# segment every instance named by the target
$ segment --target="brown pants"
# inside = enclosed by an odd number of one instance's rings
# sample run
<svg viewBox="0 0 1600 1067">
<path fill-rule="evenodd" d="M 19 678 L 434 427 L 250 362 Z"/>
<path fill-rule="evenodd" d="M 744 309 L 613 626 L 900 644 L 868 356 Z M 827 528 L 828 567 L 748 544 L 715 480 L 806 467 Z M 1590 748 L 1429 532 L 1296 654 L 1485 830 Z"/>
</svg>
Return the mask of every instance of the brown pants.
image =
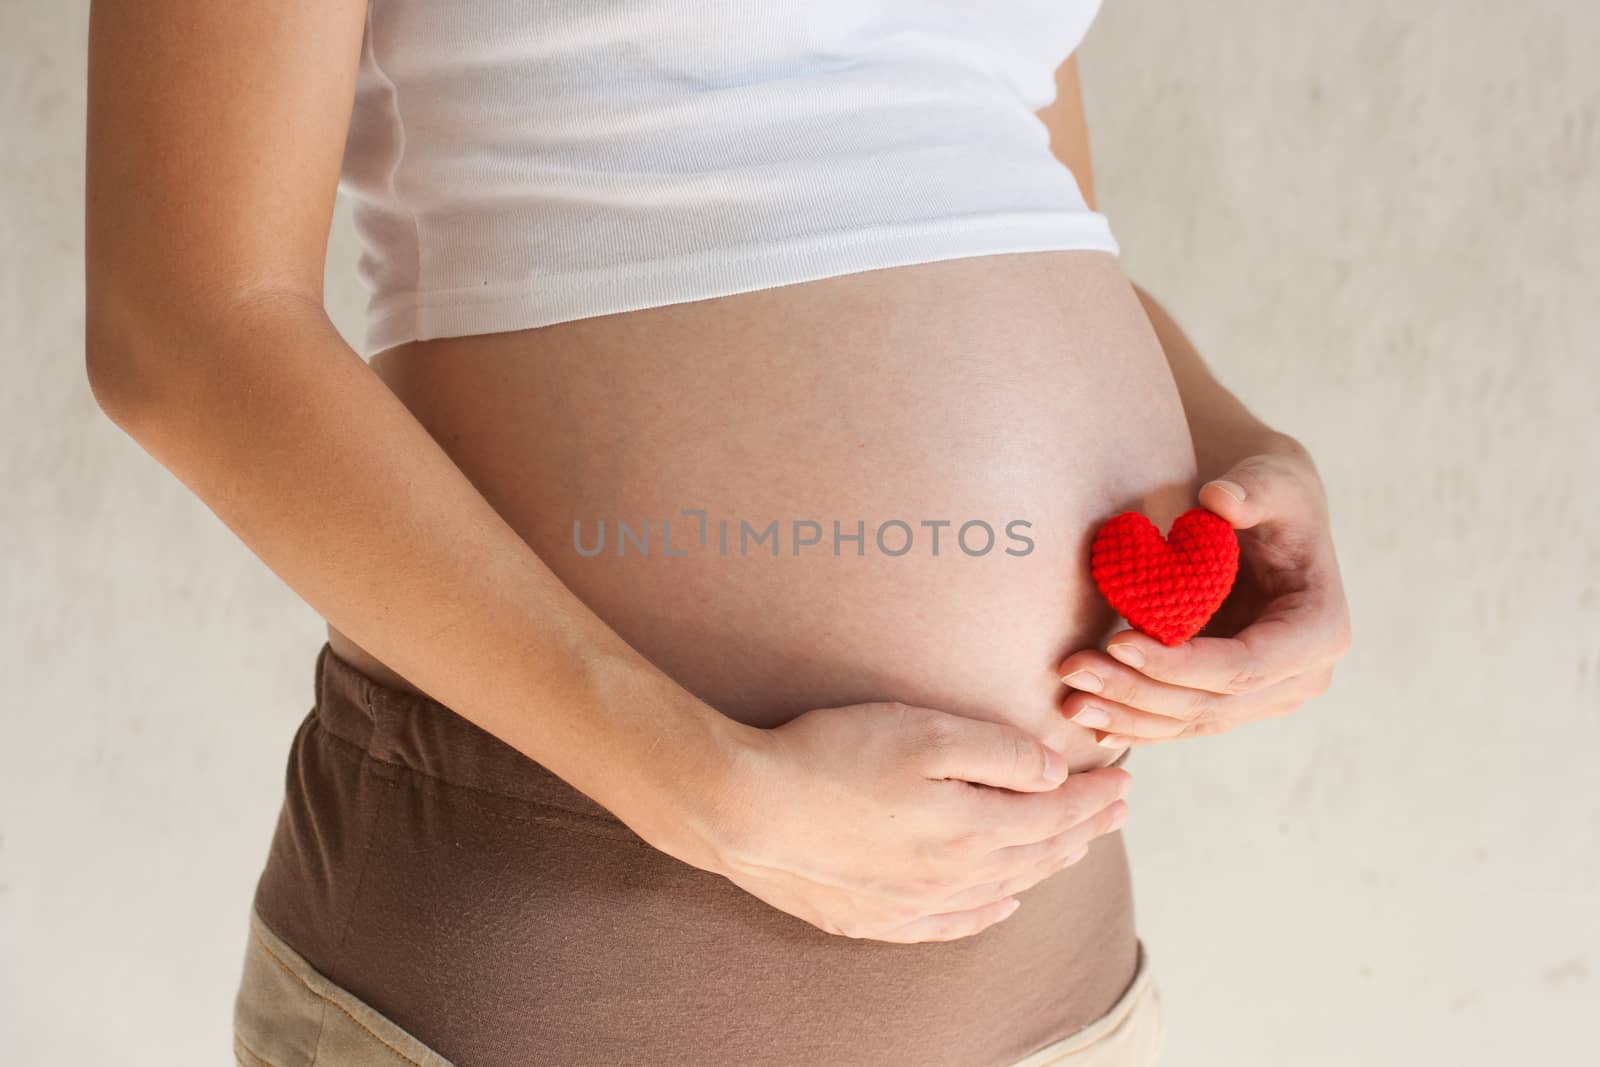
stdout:
<svg viewBox="0 0 1600 1067">
<path fill-rule="evenodd" d="M 242 981 L 235 1003 L 234 1040 L 236 1063 L 242 1067 L 450 1067 L 451 1063 L 366 1004 L 320 975 L 252 913 Z M 1165 1033 L 1159 991 L 1142 948 L 1136 977 L 1109 1012 L 1079 1032 L 1055 1042 L 1014 1063 L 1011 1067 L 1143 1067 L 1156 1063 Z M 633 1062 L 651 1063 L 644 1057 Z"/>
<path fill-rule="evenodd" d="M 790 1067 L 797 1064 L 940 1067 L 1146 1066 L 1161 1044 L 1160 999 L 1122 897 L 1126 864 L 1117 835 L 1099 840 L 1084 860 L 1027 891 L 1018 915 L 967 939 L 906 945 L 831 936 L 750 896 L 727 880 L 654 850 L 601 805 L 440 704 L 378 684 L 323 647 L 316 660 L 316 704 L 297 732 L 289 762 L 284 806 L 251 912 L 248 948 L 236 1005 L 236 1056 L 246 1065 L 460 1064 L 464 1067 L 619 1065 Z"/>
</svg>

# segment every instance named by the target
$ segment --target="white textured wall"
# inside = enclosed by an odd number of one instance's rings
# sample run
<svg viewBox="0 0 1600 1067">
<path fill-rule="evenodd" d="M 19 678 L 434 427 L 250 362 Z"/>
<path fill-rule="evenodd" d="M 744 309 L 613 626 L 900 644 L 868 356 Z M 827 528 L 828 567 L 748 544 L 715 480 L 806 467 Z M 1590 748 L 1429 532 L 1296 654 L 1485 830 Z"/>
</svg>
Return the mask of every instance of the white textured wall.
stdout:
<svg viewBox="0 0 1600 1067">
<path fill-rule="evenodd" d="M 1600 933 L 1600 800 L 1592 768 L 1600 748 L 1600 374 L 1595 333 L 1600 325 L 1600 10 L 1586 0 L 1318 5 L 1231 0 L 1201 5 L 1110 0 L 1083 54 L 1099 192 L 1133 274 L 1171 305 L 1223 378 L 1248 404 L 1310 445 L 1328 481 L 1357 640 L 1331 694 L 1292 718 L 1215 739 L 1143 750 L 1130 826 L 1140 924 L 1167 993 L 1171 1067 L 1278 1065 L 1316 1060 L 1367 1065 L 1593 1064 Z M 82 376 L 82 164 L 86 3 L 10 0 L 0 6 L 0 359 L 4 359 L 0 606 L 0 1062 L 191 1064 L 224 1060 L 248 900 L 277 808 L 286 743 L 307 706 L 318 620 L 194 498 L 96 410 Z M 349 222 L 341 212 L 330 249 L 329 307 L 353 337 L 361 318 Z"/>
<path fill-rule="evenodd" d="M 1333 1062 L 1366 1065 L 1600 1064 L 1594 1010 L 1600 1003 L 1600 795 L 1594 768 L 1600 748 L 1600 13 L 1592 1 L 1297 4 L 1256 0 L 1187 4 L 1110 0 L 1084 51 L 1084 73 L 1100 197 L 1124 246 L 1125 268 L 1169 303 L 1223 379 L 1256 411 L 1308 443 L 1329 486 L 1339 556 L 1353 610 L 1355 643 L 1328 696 L 1288 718 L 1220 739 L 1139 753 L 1130 838 L 1139 918 L 1168 989 L 1172 1067 Z"/>
</svg>

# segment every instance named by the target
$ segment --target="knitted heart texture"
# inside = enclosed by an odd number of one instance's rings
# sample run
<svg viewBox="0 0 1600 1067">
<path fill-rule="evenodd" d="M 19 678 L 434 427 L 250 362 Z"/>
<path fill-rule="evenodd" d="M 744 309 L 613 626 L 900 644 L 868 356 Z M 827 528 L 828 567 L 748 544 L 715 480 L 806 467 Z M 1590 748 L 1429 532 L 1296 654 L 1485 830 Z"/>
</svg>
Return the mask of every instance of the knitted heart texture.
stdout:
<svg viewBox="0 0 1600 1067">
<path fill-rule="evenodd" d="M 1239 544 L 1231 524 L 1209 509 L 1194 506 L 1175 519 L 1166 539 L 1146 516 L 1134 511 L 1122 512 L 1104 524 L 1096 534 L 1091 547 L 1091 574 L 1106 601 L 1133 627 L 1167 646 L 1177 646 L 1195 635 L 1218 610 L 1231 589 L 1238 570 Z"/>
</svg>

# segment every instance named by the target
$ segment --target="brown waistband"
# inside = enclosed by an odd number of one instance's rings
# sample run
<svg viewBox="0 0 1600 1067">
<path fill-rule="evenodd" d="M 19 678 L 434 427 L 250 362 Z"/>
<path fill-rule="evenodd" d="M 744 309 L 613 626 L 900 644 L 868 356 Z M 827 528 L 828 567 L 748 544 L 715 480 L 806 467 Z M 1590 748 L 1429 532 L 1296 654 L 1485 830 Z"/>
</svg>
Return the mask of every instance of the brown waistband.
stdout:
<svg viewBox="0 0 1600 1067">
<path fill-rule="evenodd" d="M 344 660 L 325 641 L 316 658 L 316 717 L 329 732 L 361 748 L 380 763 L 409 768 L 428 777 L 451 784 L 605 820 L 624 826 L 609 810 L 544 767 L 439 702 L 425 696 L 384 685 Z M 1122 766 L 1133 749 L 1124 749 L 1108 766 Z"/>
<path fill-rule="evenodd" d="M 254 901 L 261 920 L 323 975 L 455 1062 L 496 1067 L 538 1063 L 662 1062 L 688 1065 L 905 1062 L 980 1067 L 1011 1062 L 1102 1017 L 1126 987 L 1138 956 L 1126 859 L 1117 834 L 1100 839 L 1081 862 L 1026 890 L 1017 915 L 978 935 L 949 942 L 901 944 L 833 936 L 756 898 L 728 879 L 653 850 L 611 813 L 545 768 L 432 699 L 382 685 L 322 645 L 315 664 L 316 708 L 302 721 L 289 754 L 284 805 Z"/>
<path fill-rule="evenodd" d="M 432 698 L 384 685 L 338 656 L 326 641 L 317 655 L 315 671 L 316 717 L 326 731 L 365 750 L 377 763 L 408 768 L 427 777 L 461 787 L 596 818 L 624 826 L 609 810 L 544 767 Z"/>
</svg>

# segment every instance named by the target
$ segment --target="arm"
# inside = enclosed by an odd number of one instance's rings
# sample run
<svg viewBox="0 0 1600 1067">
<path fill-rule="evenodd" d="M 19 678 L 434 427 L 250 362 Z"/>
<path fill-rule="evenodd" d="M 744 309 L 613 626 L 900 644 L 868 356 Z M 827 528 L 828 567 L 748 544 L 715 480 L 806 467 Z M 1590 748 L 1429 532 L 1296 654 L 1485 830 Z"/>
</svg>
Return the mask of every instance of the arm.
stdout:
<svg viewBox="0 0 1600 1067">
<path fill-rule="evenodd" d="M 1265 449 L 1298 447 L 1293 439 L 1268 427 L 1214 377 L 1187 336 L 1156 298 L 1133 282 L 1133 288 L 1145 310 L 1172 371 L 1191 432 L 1200 471 L 1222 471 L 1244 457 Z M 1084 103 L 1075 52 L 1056 70 L 1056 96 L 1050 105 L 1037 114 L 1049 130 L 1052 152 L 1074 176 L 1089 208 L 1097 210 Z"/>
<path fill-rule="evenodd" d="M 1063 680 L 1082 670 L 1101 680 L 1097 691 L 1070 693 L 1062 711 L 1072 717 L 1091 707 L 1110 716 L 1100 740 L 1118 746 L 1218 733 L 1251 721 L 1286 714 L 1329 688 L 1334 664 L 1347 653 L 1351 639 L 1349 616 L 1332 542 L 1325 489 L 1308 451 L 1292 437 L 1268 427 L 1214 377 L 1187 337 L 1153 296 L 1133 286 L 1169 364 L 1190 429 L 1202 479 L 1198 503 L 1226 519 L 1239 532 L 1241 568 L 1228 600 L 1199 636 L 1173 649 L 1134 631 L 1120 631 L 1105 649 L 1073 652 L 1058 667 Z M 1090 208 L 1095 206 L 1086 121 L 1075 56 L 1070 56 L 1056 72 L 1057 97 L 1038 115 L 1050 132 L 1052 153 L 1074 174 Z"/>
<path fill-rule="evenodd" d="M 768 731 L 742 725 L 702 703 L 651 665 L 573 595 L 495 511 L 361 357 L 343 342 L 321 307 L 322 272 L 367 0 L 142 0 L 95 0 L 90 17 L 86 253 L 88 381 L 103 411 L 196 494 L 272 570 L 328 620 L 421 689 L 599 801 L 654 848 L 728 879 L 762 900 L 831 933 L 903 942 L 964 938 L 1005 918 L 1018 893 L 1081 857 L 1092 839 L 1115 830 L 1128 774 L 1109 768 L 1070 775 L 1058 755 L 1018 728 L 893 703 L 815 710 Z"/>
<path fill-rule="evenodd" d="M 90 21 L 86 228 L 86 366 L 94 397 L 108 416 L 195 493 L 269 567 L 324 617 L 427 692 L 598 800 L 658 848 L 702 867 L 708 864 L 707 824 L 725 795 L 741 741 L 754 732 L 702 704 L 648 663 L 572 594 L 503 520 L 333 326 L 321 302 L 323 265 L 366 8 L 365 0 L 335 0 L 325 4 L 152 0 L 142 3 L 95 2 Z"/>
<path fill-rule="evenodd" d="M 1301 450 L 1299 443 L 1288 435 L 1273 429 L 1250 412 L 1243 403 L 1216 379 L 1180 326 L 1153 296 L 1133 282 L 1134 289 L 1149 318 L 1173 374 L 1193 440 L 1200 473 L 1224 471 L 1248 456 L 1264 452 Z"/>
</svg>

